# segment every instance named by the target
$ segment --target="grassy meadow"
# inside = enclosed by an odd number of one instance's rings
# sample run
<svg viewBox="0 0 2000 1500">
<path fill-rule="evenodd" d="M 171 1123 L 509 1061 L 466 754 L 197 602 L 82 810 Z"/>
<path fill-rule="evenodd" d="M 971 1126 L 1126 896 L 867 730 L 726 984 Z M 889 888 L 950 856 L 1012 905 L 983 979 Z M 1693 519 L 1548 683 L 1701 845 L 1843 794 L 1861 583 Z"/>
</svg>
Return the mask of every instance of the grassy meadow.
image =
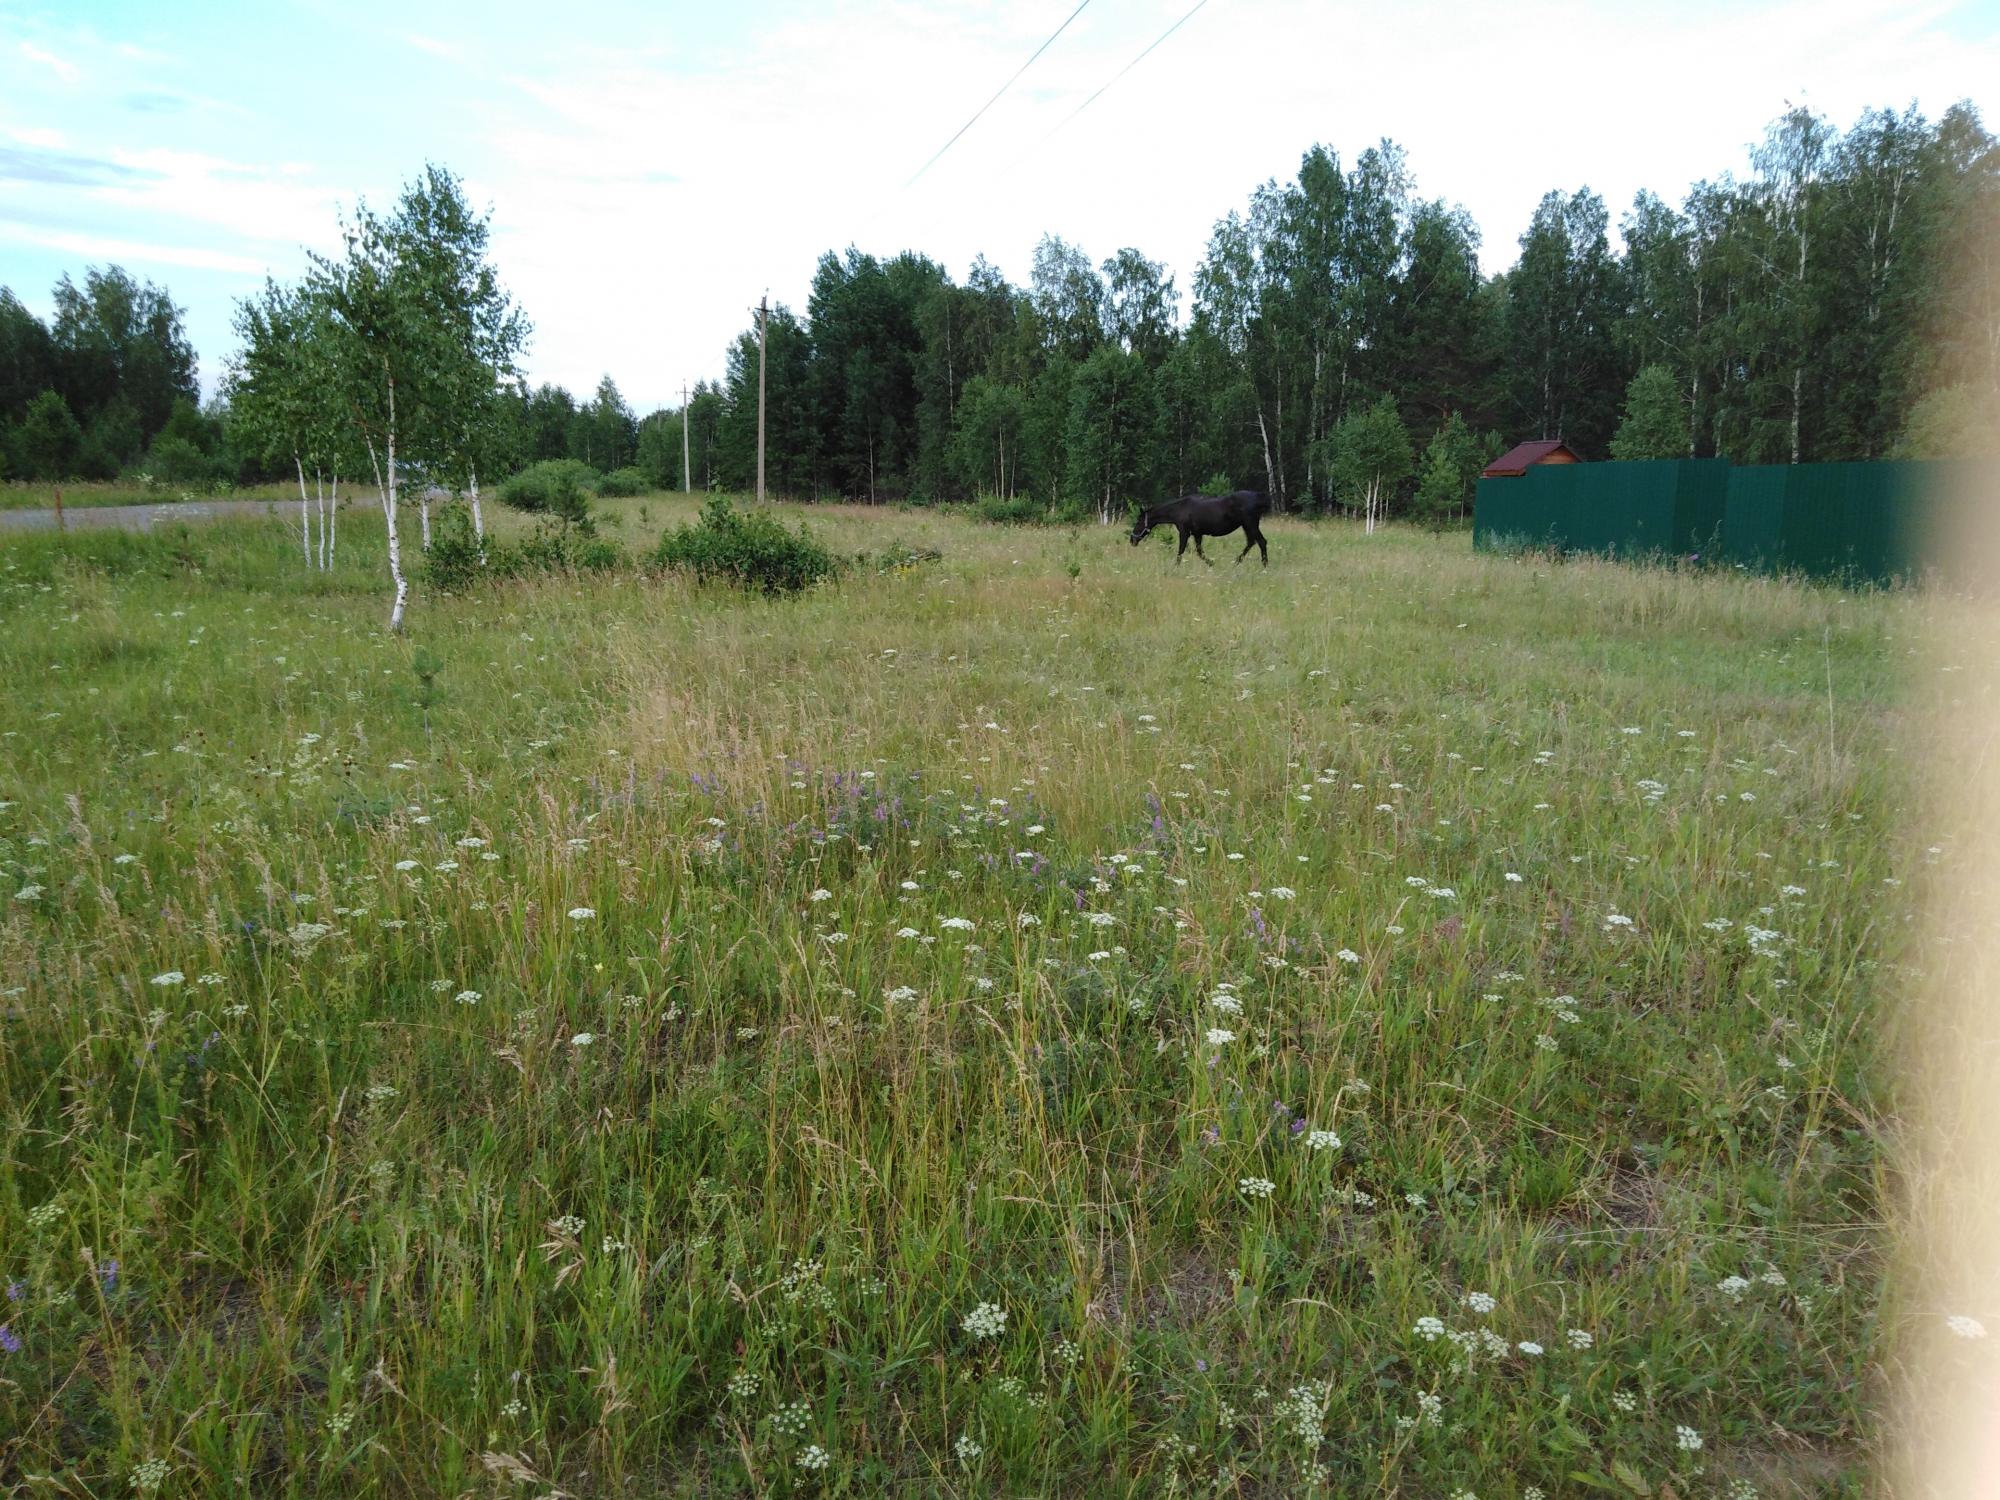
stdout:
<svg viewBox="0 0 2000 1500">
<path fill-rule="evenodd" d="M 1942 690 L 1922 651 L 1933 601 L 1740 578 L 1472 556 L 1466 538 L 1273 523 L 1270 568 L 1172 564 L 1171 537 L 986 527 L 933 513 L 818 508 L 810 524 L 840 551 L 934 548 L 943 556 L 781 602 L 693 588 L 632 569 L 415 601 L 407 636 L 389 637 L 380 520 L 347 512 L 335 571 L 310 574 L 276 522 L 0 542 L 0 1491 L 62 1496 L 1323 1495 L 1469 1496 L 1862 1494 L 1881 1408 L 1894 1101 L 1885 1023 L 1920 947 L 1910 903 L 1951 839 L 1919 817 L 1902 723 Z M 661 497 L 604 504 L 607 533 L 638 552 L 691 507 Z"/>
</svg>

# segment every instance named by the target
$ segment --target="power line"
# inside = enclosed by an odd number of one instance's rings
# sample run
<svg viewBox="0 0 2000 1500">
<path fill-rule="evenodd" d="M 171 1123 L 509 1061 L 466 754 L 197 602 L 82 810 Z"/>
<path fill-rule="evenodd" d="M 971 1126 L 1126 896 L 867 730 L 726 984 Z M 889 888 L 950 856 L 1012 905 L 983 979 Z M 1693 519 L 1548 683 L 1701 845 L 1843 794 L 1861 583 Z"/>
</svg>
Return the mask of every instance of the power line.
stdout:
<svg viewBox="0 0 2000 1500">
<path fill-rule="evenodd" d="M 911 186 L 967 132 L 1007 91 L 1068 27 L 1091 1 L 1083 0 L 1078 6 L 1007 82 L 905 183 L 905 189 Z"/>
<path fill-rule="evenodd" d="M 1058 133 L 1072 120 L 1136 66 L 1207 4 L 1209 0 L 1198 0 L 1195 5 L 1111 79 L 1083 102 L 1044 137 L 1044 143 Z"/>
</svg>

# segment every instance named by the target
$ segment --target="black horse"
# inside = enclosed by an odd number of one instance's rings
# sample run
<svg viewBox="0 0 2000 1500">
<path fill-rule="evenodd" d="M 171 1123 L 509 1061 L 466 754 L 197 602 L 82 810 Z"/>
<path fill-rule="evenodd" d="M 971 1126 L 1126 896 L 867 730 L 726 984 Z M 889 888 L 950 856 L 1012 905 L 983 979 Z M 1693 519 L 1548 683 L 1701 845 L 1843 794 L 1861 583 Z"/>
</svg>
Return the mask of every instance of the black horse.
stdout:
<svg viewBox="0 0 2000 1500">
<path fill-rule="evenodd" d="M 1259 492 L 1243 490 L 1222 496 L 1192 494 L 1140 510 L 1129 538 L 1135 547 L 1156 527 L 1170 524 L 1179 532 L 1178 564 L 1192 537 L 1198 557 L 1212 566 L 1202 549 L 1202 538 L 1225 535 L 1242 528 L 1247 540 L 1236 562 L 1240 563 L 1254 545 L 1259 550 L 1262 564 L 1268 567 L 1268 548 L 1259 524 L 1268 511 L 1267 498 Z"/>
</svg>

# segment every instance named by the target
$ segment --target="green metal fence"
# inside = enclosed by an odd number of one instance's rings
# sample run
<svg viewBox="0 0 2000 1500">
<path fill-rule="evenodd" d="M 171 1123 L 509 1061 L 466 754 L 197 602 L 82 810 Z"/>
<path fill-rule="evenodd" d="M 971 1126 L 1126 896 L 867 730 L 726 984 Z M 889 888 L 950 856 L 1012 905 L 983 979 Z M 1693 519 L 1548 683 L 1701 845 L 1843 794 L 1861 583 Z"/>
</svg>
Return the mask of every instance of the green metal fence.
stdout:
<svg viewBox="0 0 2000 1500">
<path fill-rule="evenodd" d="M 1990 491 L 2000 506 L 2000 469 L 1939 463 L 1889 462 L 1734 467 L 1726 459 L 1538 466 L 1518 478 L 1481 479 L 1475 505 L 1475 547 L 1534 545 L 1627 558 L 1654 556 L 1695 557 L 1745 568 L 1880 582 L 1949 567 L 1934 530 L 1944 493 Z"/>
</svg>

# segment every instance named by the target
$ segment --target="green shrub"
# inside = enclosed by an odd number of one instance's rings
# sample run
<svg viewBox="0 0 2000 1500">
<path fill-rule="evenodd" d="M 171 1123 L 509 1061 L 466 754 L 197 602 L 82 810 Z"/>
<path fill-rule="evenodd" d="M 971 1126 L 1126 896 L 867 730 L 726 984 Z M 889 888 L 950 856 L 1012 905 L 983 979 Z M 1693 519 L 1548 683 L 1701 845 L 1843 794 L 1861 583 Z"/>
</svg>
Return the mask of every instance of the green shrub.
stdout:
<svg viewBox="0 0 2000 1500">
<path fill-rule="evenodd" d="M 529 512 L 554 514 L 575 520 L 587 513 L 587 497 L 601 482 L 597 471 L 588 464 L 572 459 L 539 461 L 501 484 L 498 493 L 502 502 L 514 508 Z"/>
<path fill-rule="evenodd" d="M 147 471 L 160 481 L 173 485 L 206 485 L 216 478 L 216 463 L 185 438 L 162 434 L 152 444 L 145 460 Z"/>
<path fill-rule="evenodd" d="M 920 565 L 940 561 L 943 555 L 939 549 L 927 547 L 919 548 L 899 539 L 891 542 L 876 554 L 862 554 L 856 558 L 857 565 L 885 574 L 912 570 Z"/>
<path fill-rule="evenodd" d="M 486 570 L 493 577 L 513 579 L 563 572 L 603 572 L 618 566 L 624 557 L 617 543 L 576 527 L 543 522 L 527 537 L 515 543 L 489 543 Z"/>
<path fill-rule="evenodd" d="M 1044 523 L 1048 517 L 1048 507 L 1038 499 L 1024 493 L 1009 497 L 982 495 L 975 504 L 974 512 L 979 520 L 992 524 L 1015 525 Z"/>
<path fill-rule="evenodd" d="M 737 511 L 725 497 L 716 496 L 705 504 L 698 522 L 665 533 L 655 554 L 655 563 L 664 568 L 690 574 L 700 582 L 722 582 L 771 594 L 794 594 L 835 575 L 838 566 L 832 553 L 803 526 L 789 533 L 770 511 Z"/>
<path fill-rule="evenodd" d="M 625 498 L 637 496 L 648 492 L 653 486 L 644 472 L 636 467 L 627 466 L 612 471 L 604 476 L 597 484 L 597 494 L 603 498 Z"/>
<path fill-rule="evenodd" d="M 430 588 L 439 594 L 454 595 L 469 591 L 484 570 L 484 553 L 474 529 L 468 506 L 450 503 L 434 522 L 432 543 L 423 560 L 424 579 Z"/>
</svg>

